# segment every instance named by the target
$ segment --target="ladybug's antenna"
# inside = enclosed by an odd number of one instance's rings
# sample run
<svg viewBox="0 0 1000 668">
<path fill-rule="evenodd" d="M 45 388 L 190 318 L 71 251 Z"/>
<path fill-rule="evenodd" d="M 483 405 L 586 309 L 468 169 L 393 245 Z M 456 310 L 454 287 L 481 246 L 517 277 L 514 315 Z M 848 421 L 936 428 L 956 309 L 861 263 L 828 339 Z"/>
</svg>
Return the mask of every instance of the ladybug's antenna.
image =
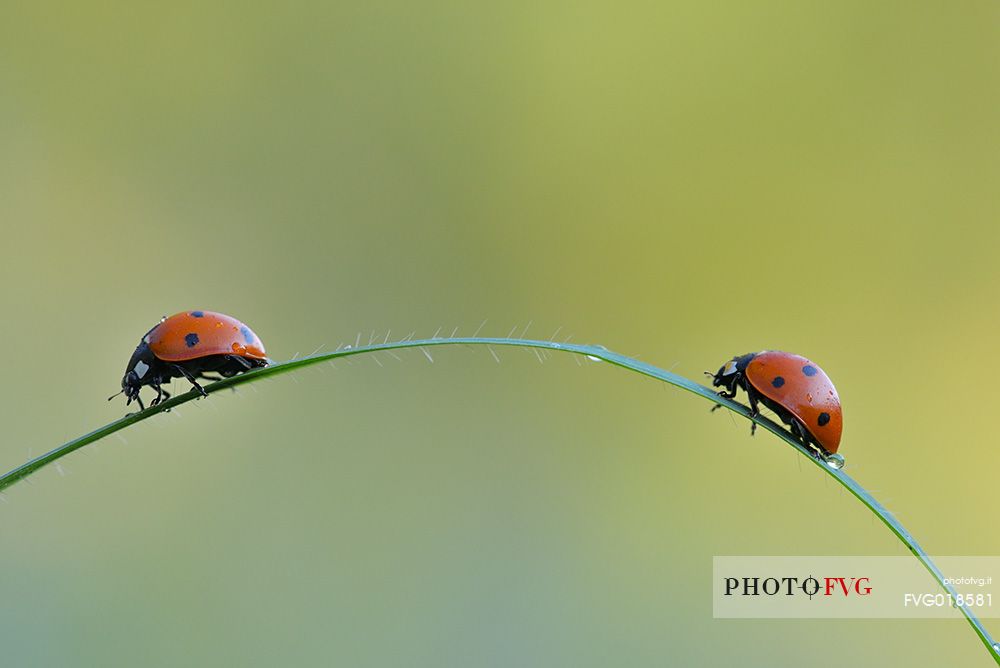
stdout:
<svg viewBox="0 0 1000 668">
<path fill-rule="evenodd" d="M 107 399 L 110 401 L 114 399 L 116 397 L 124 392 L 124 388 Z"/>
</svg>

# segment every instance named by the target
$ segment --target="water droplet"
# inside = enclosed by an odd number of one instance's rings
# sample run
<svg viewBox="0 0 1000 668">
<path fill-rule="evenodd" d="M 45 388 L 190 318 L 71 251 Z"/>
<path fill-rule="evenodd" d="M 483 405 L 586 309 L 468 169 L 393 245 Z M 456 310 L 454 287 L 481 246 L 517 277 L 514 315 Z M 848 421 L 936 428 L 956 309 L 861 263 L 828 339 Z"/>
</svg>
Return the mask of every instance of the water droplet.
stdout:
<svg viewBox="0 0 1000 668">
<path fill-rule="evenodd" d="M 838 470 L 844 467 L 846 462 L 844 457 L 839 454 L 832 454 L 825 459 L 825 463 L 832 468 Z"/>
<path fill-rule="evenodd" d="M 1000 653 L 1000 643 L 994 643 L 992 646 L 994 651 L 998 653 Z"/>
<path fill-rule="evenodd" d="M 603 362 L 604 360 L 600 358 L 590 355 L 586 355 L 587 359 L 596 362 Z M 590 346 L 600 350 L 607 351 L 608 349 L 602 345 L 597 344 Z"/>
</svg>

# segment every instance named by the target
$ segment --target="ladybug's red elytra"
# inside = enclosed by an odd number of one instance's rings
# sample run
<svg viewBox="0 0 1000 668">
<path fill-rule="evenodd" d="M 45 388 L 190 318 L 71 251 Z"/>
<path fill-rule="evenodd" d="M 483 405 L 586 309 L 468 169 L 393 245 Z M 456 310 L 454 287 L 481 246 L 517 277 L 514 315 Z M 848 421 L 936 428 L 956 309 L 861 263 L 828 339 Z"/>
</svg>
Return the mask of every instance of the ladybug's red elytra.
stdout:
<svg viewBox="0 0 1000 668">
<path fill-rule="evenodd" d="M 266 366 L 270 363 L 260 339 L 249 327 L 231 316 L 210 311 L 192 310 L 166 317 L 144 335 L 128 363 L 119 394 L 125 393 L 129 405 L 134 399 L 144 411 L 145 407 L 139 395 L 141 387 L 148 385 L 158 392 L 150 405 L 154 406 L 171 396 L 161 385 L 176 377 L 185 377 L 202 396 L 208 396 L 196 379 L 221 380 L 219 376 L 208 376 L 205 372 L 215 372 L 226 378 L 252 369 Z"/>
<path fill-rule="evenodd" d="M 722 366 L 713 377 L 713 386 L 726 388 L 719 395 L 730 399 L 736 397 L 736 388 L 742 388 L 747 394 L 752 417 L 758 414 L 758 401 L 774 412 L 784 423 L 789 425 L 793 434 L 807 447 L 812 447 L 826 458 L 837 452 L 841 439 L 843 419 L 841 404 L 836 389 L 827 375 L 819 366 L 802 356 L 780 351 L 764 351 L 735 357 Z"/>
</svg>

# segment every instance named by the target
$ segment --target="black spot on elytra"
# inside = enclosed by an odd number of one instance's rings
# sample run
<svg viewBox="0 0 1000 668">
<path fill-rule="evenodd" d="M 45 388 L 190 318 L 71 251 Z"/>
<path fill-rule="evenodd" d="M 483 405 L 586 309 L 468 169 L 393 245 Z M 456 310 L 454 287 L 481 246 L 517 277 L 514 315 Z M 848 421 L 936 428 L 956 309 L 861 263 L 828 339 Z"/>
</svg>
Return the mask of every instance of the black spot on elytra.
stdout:
<svg viewBox="0 0 1000 668">
<path fill-rule="evenodd" d="M 826 412 L 821 412 L 819 416 L 817 421 L 819 426 L 824 426 L 830 422 L 831 416 Z"/>
<path fill-rule="evenodd" d="M 192 311 L 190 315 L 196 318 L 201 318 L 204 316 L 204 312 L 199 310 L 197 311 Z"/>
<path fill-rule="evenodd" d="M 776 388 L 782 387 L 785 383 L 785 379 L 781 376 L 776 376 L 772 381 L 772 386 Z"/>
<path fill-rule="evenodd" d="M 807 376 L 813 376 L 817 374 L 817 370 L 814 366 L 810 365 L 806 365 L 802 368 L 802 372 Z"/>
<path fill-rule="evenodd" d="M 254 334 L 245 326 L 240 327 L 240 331 L 244 338 L 247 344 L 254 344 Z"/>
<path fill-rule="evenodd" d="M 190 333 L 185 335 L 184 339 L 186 344 L 189 348 L 196 346 L 199 342 L 199 336 L 195 333 Z"/>
</svg>

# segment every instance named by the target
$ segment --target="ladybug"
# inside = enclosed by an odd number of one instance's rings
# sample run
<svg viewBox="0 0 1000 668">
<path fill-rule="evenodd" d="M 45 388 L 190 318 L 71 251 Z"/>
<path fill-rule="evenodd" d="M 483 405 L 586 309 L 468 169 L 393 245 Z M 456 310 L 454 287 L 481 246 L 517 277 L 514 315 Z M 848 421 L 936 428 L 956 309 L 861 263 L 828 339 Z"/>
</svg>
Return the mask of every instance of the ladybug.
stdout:
<svg viewBox="0 0 1000 668">
<path fill-rule="evenodd" d="M 751 416 L 758 416 L 758 401 L 774 412 L 785 424 L 789 425 L 792 433 L 803 445 L 814 449 L 826 459 L 839 449 L 842 431 L 842 408 L 837 391 L 827 375 L 819 366 L 802 356 L 780 351 L 764 351 L 735 357 L 723 365 L 716 374 L 706 373 L 713 377 L 713 386 L 726 388 L 719 392 L 720 396 L 731 399 L 735 397 L 737 387 L 747 392 Z M 751 433 L 757 426 L 753 423 Z"/>
<path fill-rule="evenodd" d="M 209 376 L 205 372 L 215 372 L 226 378 L 252 369 L 266 366 L 270 363 L 260 339 L 250 328 L 237 319 L 227 315 L 210 311 L 192 310 L 165 317 L 144 335 L 131 357 L 122 380 L 122 390 L 114 396 L 124 393 L 129 405 L 134 399 L 144 411 L 145 407 L 139 395 L 141 387 L 148 385 L 158 392 L 150 405 L 154 406 L 171 397 L 162 385 L 176 377 L 185 377 L 203 397 L 208 394 L 196 379 L 221 380 L 220 376 Z"/>
</svg>

